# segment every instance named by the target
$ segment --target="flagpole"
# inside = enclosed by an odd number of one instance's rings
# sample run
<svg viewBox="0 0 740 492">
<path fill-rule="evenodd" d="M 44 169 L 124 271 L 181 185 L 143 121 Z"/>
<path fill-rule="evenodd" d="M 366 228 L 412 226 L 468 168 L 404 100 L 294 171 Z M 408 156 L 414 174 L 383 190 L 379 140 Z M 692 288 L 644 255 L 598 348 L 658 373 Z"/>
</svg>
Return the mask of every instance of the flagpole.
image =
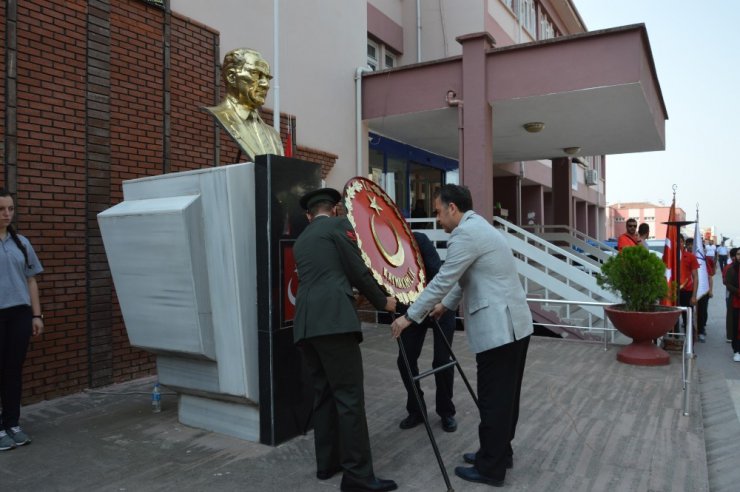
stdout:
<svg viewBox="0 0 740 492">
<path fill-rule="evenodd" d="M 681 241 L 677 239 L 681 234 L 680 228 L 689 224 L 695 223 L 695 221 L 685 221 L 687 220 L 680 221 L 675 220 L 663 222 L 663 224 L 676 227 L 676 234 L 675 257 L 676 265 L 675 263 L 676 273 L 675 277 L 676 281 L 676 293 L 675 291 L 676 301 L 678 301 L 680 295 L 681 281 L 681 249 L 680 245 Z M 676 184 L 673 185 L 674 194 L 673 205 L 675 205 Z"/>
</svg>

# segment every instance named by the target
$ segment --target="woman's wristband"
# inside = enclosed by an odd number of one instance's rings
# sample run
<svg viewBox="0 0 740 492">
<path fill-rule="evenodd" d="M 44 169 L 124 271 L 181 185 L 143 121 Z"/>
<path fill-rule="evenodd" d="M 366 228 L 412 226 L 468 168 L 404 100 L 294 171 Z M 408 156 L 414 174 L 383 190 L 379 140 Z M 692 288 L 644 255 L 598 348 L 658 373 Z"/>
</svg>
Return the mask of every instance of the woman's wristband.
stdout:
<svg viewBox="0 0 740 492">
<path fill-rule="evenodd" d="M 32 319 L 39 319 L 43 320 L 44 318 L 44 316 L 42 315 L 34 315 L 33 314 Z"/>
</svg>

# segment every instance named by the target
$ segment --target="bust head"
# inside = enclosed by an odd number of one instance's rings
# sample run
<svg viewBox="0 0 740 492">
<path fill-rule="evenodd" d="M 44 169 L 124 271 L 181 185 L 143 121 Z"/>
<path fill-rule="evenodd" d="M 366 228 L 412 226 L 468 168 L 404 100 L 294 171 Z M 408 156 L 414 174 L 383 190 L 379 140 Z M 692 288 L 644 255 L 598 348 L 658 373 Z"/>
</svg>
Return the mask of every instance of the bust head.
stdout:
<svg viewBox="0 0 740 492">
<path fill-rule="evenodd" d="M 222 67 L 222 77 L 226 86 L 227 94 L 241 104 L 252 110 L 256 110 L 264 104 L 269 88 L 269 82 L 271 78 L 269 64 L 264 60 L 259 52 L 246 48 L 238 48 L 228 52 L 225 56 Z"/>
</svg>

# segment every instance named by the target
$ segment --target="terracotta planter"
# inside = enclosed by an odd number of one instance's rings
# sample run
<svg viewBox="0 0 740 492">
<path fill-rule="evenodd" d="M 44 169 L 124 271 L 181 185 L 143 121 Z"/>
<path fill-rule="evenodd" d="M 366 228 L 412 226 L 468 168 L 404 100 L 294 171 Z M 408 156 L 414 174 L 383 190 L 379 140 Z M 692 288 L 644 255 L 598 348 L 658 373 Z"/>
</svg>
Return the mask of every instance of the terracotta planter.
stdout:
<svg viewBox="0 0 740 492">
<path fill-rule="evenodd" d="M 622 310 L 623 305 L 616 305 L 604 307 L 607 316 L 618 331 L 634 340 L 631 344 L 621 349 L 617 354 L 617 360 L 624 363 L 649 366 L 669 364 L 670 358 L 669 354 L 654 344 L 653 340 L 663 336 L 673 328 L 682 310 L 675 308 L 658 306 L 658 311 L 646 312 L 635 312 Z"/>
</svg>

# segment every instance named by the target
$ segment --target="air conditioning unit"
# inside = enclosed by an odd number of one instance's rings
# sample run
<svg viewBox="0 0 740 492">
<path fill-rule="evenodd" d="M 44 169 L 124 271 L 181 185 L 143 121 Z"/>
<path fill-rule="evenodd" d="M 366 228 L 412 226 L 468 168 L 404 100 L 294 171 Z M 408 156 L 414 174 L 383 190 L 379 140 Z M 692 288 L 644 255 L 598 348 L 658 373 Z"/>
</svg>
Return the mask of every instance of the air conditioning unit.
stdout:
<svg viewBox="0 0 740 492">
<path fill-rule="evenodd" d="M 585 172 L 585 184 L 589 186 L 597 185 L 598 183 L 598 171 L 595 169 L 586 169 Z"/>
</svg>

